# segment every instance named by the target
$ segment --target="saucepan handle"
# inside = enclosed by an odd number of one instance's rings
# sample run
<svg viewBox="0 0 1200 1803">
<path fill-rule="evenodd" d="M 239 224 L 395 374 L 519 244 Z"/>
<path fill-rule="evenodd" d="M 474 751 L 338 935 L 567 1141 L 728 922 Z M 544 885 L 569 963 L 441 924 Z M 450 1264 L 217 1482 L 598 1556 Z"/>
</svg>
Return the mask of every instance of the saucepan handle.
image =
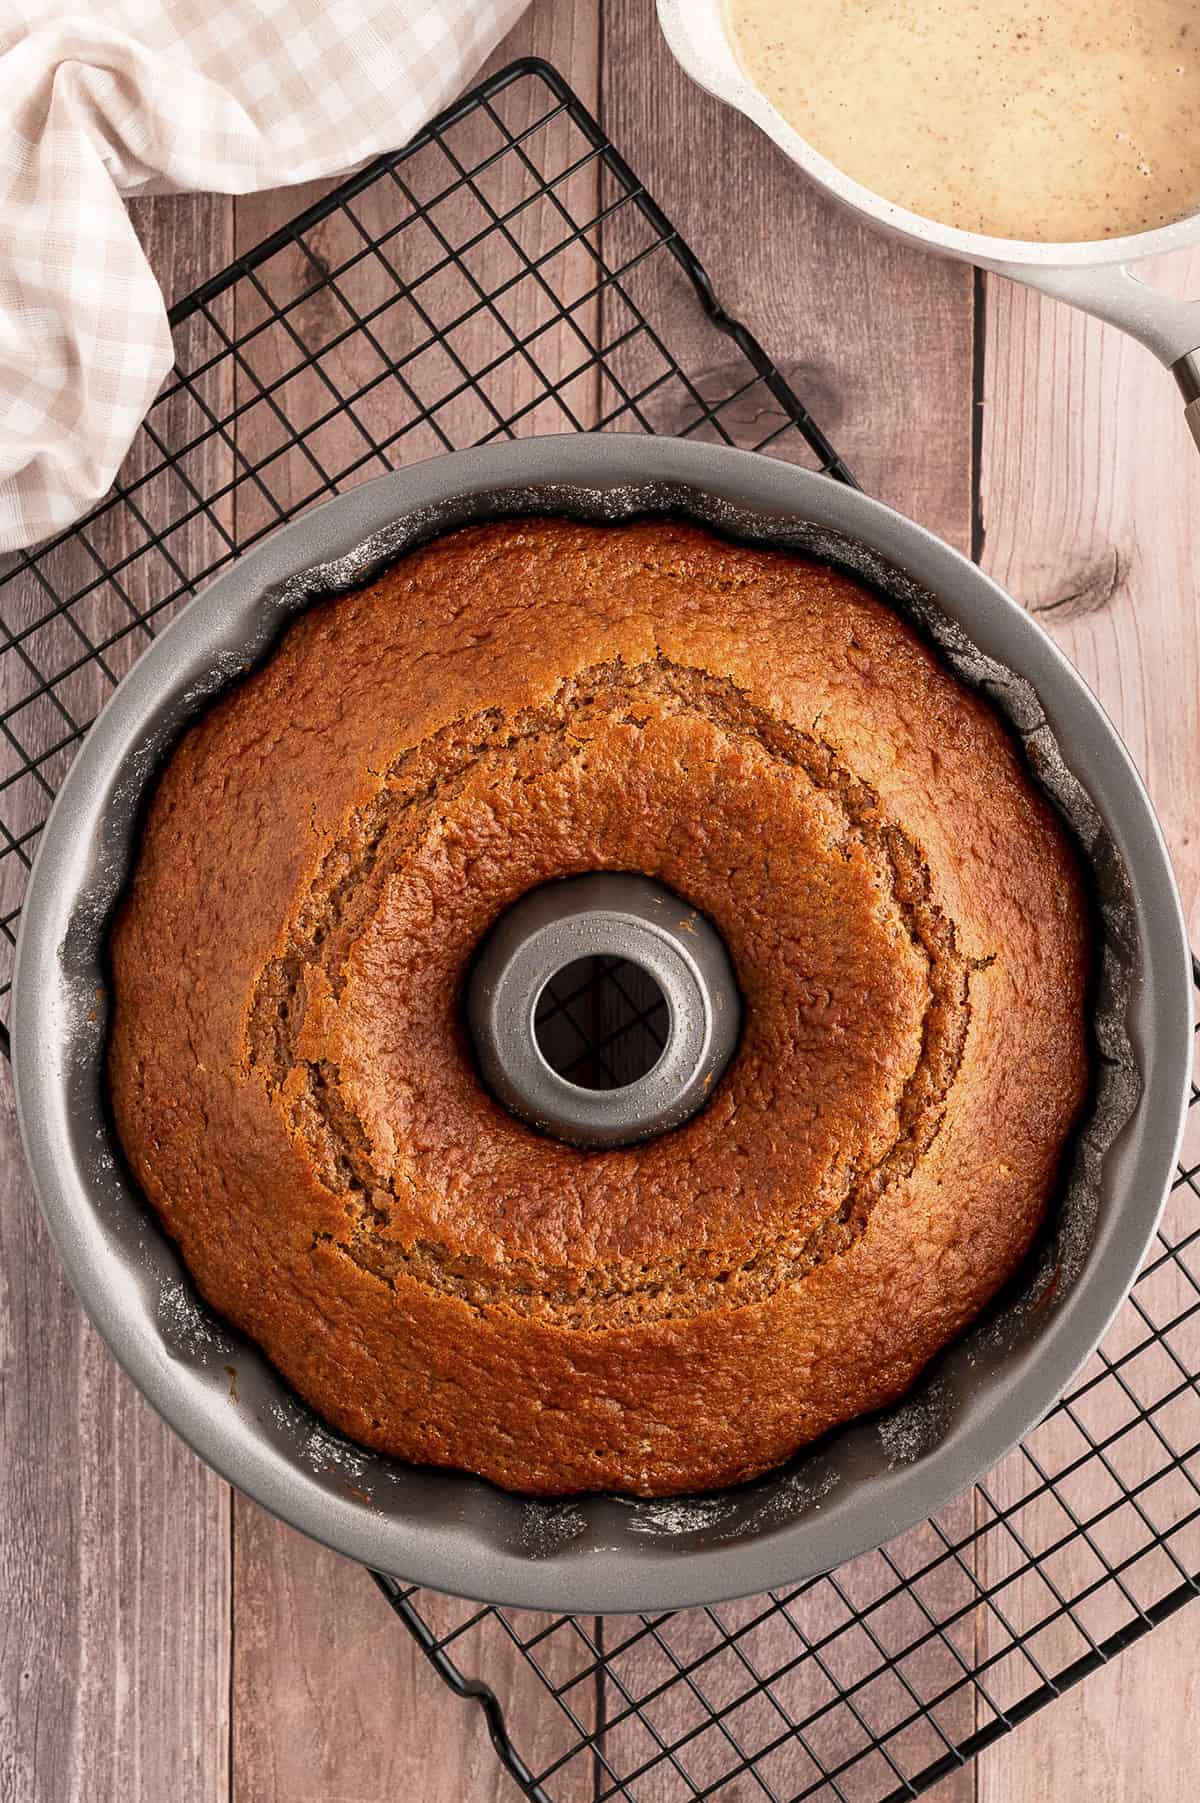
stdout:
<svg viewBox="0 0 1200 1803">
<path fill-rule="evenodd" d="M 1198 449 L 1200 449 L 1200 352 L 1193 351 L 1188 353 L 1175 364 L 1174 371 L 1178 384 L 1185 400 L 1185 418 Z"/>
<path fill-rule="evenodd" d="M 1186 300 L 1155 290 L 1124 265 L 1040 268 L 998 263 L 987 265 L 999 273 L 1064 300 L 1116 326 L 1142 343 L 1172 371 L 1185 400 L 1185 419 L 1200 450 L 1200 300 Z"/>
</svg>

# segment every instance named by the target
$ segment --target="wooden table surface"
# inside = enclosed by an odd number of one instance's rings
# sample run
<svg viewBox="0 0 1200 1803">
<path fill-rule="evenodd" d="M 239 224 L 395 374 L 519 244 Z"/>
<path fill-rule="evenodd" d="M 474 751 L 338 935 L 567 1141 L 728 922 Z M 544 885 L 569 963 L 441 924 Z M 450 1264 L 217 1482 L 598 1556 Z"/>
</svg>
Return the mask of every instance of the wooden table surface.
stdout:
<svg viewBox="0 0 1200 1803">
<path fill-rule="evenodd" d="M 1045 623 L 1106 704 L 1145 776 L 1172 847 L 1196 939 L 1200 936 L 1200 474 L 1170 381 L 1143 351 L 1109 330 L 1025 291 L 886 242 L 820 203 L 765 141 L 682 79 L 659 43 L 650 0 L 537 0 L 496 61 L 534 51 L 560 66 L 703 257 L 728 307 L 745 318 L 791 376 L 867 488 L 973 554 Z M 479 1711 L 451 1697 L 390 1615 L 366 1575 L 276 1523 L 202 1467 L 144 1405 L 84 1323 L 36 1215 L 22 1167 L 5 1073 L 0 1115 L 0 1803 L 490 1803 L 518 1795 L 495 1761 Z M 1013 1803 L 1087 1795 L 1090 1803 L 1182 1803 L 1195 1797 L 1200 1734 L 1200 1616 L 1185 1611 L 940 1787 L 943 1803 Z M 169 293 L 180 293 L 296 211 L 302 197 L 291 190 L 235 201 L 210 197 L 141 203 L 136 213 L 150 256 Z M 1156 274 L 1165 287 L 1200 293 L 1200 256 Z M 516 1706 L 517 1739 L 536 1741 L 537 1724 Z M 729 1803 L 758 1793 L 746 1781 L 720 1794 Z"/>
</svg>

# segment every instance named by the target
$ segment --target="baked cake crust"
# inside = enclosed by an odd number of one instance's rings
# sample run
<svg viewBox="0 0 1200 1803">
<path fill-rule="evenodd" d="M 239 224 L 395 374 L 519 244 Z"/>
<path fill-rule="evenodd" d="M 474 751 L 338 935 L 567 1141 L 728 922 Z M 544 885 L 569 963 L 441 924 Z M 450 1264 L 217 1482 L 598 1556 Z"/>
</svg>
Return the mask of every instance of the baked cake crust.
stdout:
<svg viewBox="0 0 1200 1803">
<path fill-rule="evenodd" d="M 666 1494 L 723 1485 L 767 1470 L 835 1424 L 896 1399 L 1014 1271 L 1042 1219 L 1086 1091 L 1087 910 L 1077 858 L 995 712 L 955 680 L 897 613 L 848 577 L 800 558 L 736 545 L 681 523 L 602 527 L 539 519 L 468 528 L 408 555 L 369 587 L 309 608 L 268 661 L 187 732 L 160 780 L 112 939 L 111 1093 L 121 1139 L 134 1172 L 211 1305 L 251 1336 L 321 1414 L 357 1441 L 418 1462 L 462 1467 L 524 1492 Z M 586 1153 L 535 1134 L 481 1089 L 460 1019 L 461 988 L 475 946 L 503 909 L 537 883 L 599 869 L 644 870 L 714 919 L 730 948 L 746 1004 L 743 1042 L 708 1108 L 676 1132 L 632 1148 Z"/>
</svg>

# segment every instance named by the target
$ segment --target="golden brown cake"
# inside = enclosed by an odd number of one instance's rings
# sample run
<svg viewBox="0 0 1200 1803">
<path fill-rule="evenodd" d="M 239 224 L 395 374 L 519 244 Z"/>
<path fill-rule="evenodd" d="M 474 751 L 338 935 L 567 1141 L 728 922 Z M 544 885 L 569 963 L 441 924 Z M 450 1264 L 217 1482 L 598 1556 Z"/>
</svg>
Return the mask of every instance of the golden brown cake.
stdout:
<svg viewBox="0 0 1200 1803">
<path fill-rule="evenodd" d="M 211 1305 L 247 1333 L 323 1416 L 357 1441 L 414 1461 L 461 1467 L 521 1491 L 665 1494 L 723 1485 L 765 1471 L 832 1426 L 897 1398 L 1014 1271 L 1045 1213 L 1086 1087 L 1087 911 L 1076 857 L 996 714 L 955 680 L 897 613 L 848 577 L 800 558 L 738 546 L 681 523 L 601 527 L 538 519 L 459 531 L 407 556 L 367 588 L 311 607 L 267 662 L 188 732 L 162 775 L 113 940 L 112 1099 L 131 1167 Z M 745 1001 L 744 1039 L 708 1107 L 679 1130 L 631 1148 L 586 1153 L 538 1134 L 504 1112 L 477 1080 L 461 1019 L 463 980 L 480 939 L 506 906 L 542 881 L 600 869 L 645 871 L 707 914 L 725 935 Z"/>
</svg>

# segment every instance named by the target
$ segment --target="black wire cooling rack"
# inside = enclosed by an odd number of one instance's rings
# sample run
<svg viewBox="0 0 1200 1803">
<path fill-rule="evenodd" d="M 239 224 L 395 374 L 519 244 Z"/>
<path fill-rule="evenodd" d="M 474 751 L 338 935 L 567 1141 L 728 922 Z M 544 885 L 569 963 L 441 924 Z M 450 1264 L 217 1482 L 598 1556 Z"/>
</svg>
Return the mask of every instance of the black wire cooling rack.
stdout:
<svg viewBox="0 0 1200 1803">
<path fill-rule="evenodd" d="M 439 451 L 535 431 L 620 428 L 703 436 L 805 462 L 847 481 L 850 473 L 756 341 L 720 308 L 705 272 L 587 111 L 550 67 L 524 61 L 484 83 L 404 150 L 373 163 L 180 303 L 171 314 L 179 360 L 111 494 L 81 525 L 0 570 L 0 1008 L 5 1007 L 19 904 L 39 831 L 79 740 L 113 685 L 182 600 L 279 521 L 367 476 Z M 443 1679 L 484 1706 L 497 1751 L 520 1786 L 539 1803 L 684 1803 L 821 1797 L 871 1803 L 916 1796 L 1172 1613 L 1200 1588 L 1200 1109 L 1193 1108 L 1187 1150 L 1156 1247 L 1117 1323 L 1054 1412 L 982 1483 L 932 1521 L 836 1572 L 773 1595 L 673 1615 L 571 1619 L 474 1606 L 376 1579 Z M 622 1022 L 601 1010 L 607 1058 Z M 517 1745 L 505 1723 L 526 1724 Z"/>
</svg>

